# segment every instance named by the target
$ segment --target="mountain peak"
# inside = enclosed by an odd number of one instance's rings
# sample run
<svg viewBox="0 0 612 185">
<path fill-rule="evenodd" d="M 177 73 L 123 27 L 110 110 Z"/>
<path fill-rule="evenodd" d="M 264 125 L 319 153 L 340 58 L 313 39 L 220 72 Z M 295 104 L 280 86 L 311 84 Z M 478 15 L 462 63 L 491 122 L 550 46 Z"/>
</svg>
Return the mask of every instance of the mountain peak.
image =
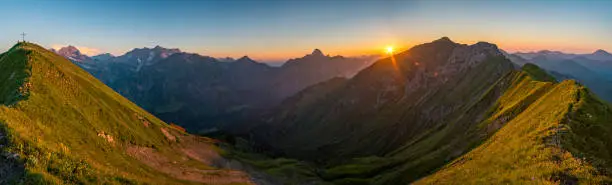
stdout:
<svg viewBox="0 0 612 185">
<path fill-rule="evenodd" d="M 583 55 L 587 58 L 592 60 L 607 61 L 612 61 L 612 54 L 604 50 L 600 49 L 597 50 L 591 54 L 589 54 Z"/>
<path fill-rule="evenodd" d="M 250 58 L 249 57 L 245 55 L 245 56 L 242 57 L 235 61 L 238 62 L 250 62 L 255 63 L 255 61 Z"/>
<path fill-rule="evenodd" d="M 600 49 L 596 50 L 593 54 L 598 55 L 612 55 L 612 54 L 611 54 L 608 52 L 602 49 Z"/>
<path fill-rule="evenodd" d="M 90 60 L 90 57 L 81 53 L 79 49 L 74 46 L 70 45 L 69 46 L 63 47 L 58 50 L 51 50 L 54 52 L 72 61 L 79 62 L 84 62 Z"/>
<path fill-rule="evenodd" d="M 322 51 L 318 49 L 314 49 L 312 53 L 311 54 L 311 55 L 316 56 L 323 56 L 325 55 L 321 52 Z"/>
<path fill-rule="evenodd" d="M 139 58 L 143 60 L 152 61 L 154 60 L 166 58 L 172 54 L 181 53 L 180 49 L 175 48 L 173 49 L 169 49 L 158 45 L 153 48 L 143 47 L 145 48 L 135 48 L 125 54 L 126 56 Z"/>
<path fill-rule="evenodd" d="M 443 36 L 445 37 L 441 37 L 441 38 L 434 41 L 432 42 L 447 42 L 454 43 L 449 37 Z"/>
<path fill-rule="evenodd" d="M 72 53 L 76 54 L 80 54 L 80 52 L 75 46 L 69 45 L 70 46 L 63 47 L 58 50 L 58 53 L 63 54 L 61 55 L 66 54 Z"/>
<path fill-rule="evenodd" d="M 115 56 L 109 53 L 102 53 L 104 54 L 99 54 L 91 57 L 92 59 L 97 60 L 103 61 L 107 60 L 111 60 L 110 59 L 115 57 Z"/>
<path fill-rule="evenodd" d="M 486 42 L 480 41 L 482 42 L 477 42 L 479 43 L 474 44 L 475 46 L 488 47 L 492 47 L 497 48 L 497 45 L 492 43 Z"/>
<path fill-rule="evenodd" d="M 151 50 L 159 52 L 159 51 L 164 52 L 176 53 L 180 53 L 181 52 L 180 49 L 176 48 L 168 48 L 158 45 L 154 46 L 156 47 L 151 48 L 147 47 L 141 48 L 135 48 L 128 52 L 128 53 L 132 52 L 147 51 L 147 52 Z"/>
<path fill-rule="evenodd" d="M 69 49 L 78 50 L 75 46 L 71 45 L 69 45 L 65 47 L 62 48 L 65 49 Z"/>
<path fill-rule="evenodd" d="M 163 47 L 159 45 L 154 46 L 156 47 L 151 48 L 152 50 L 156 50 L 160 51 L 158 50 L 166 51 L 177 52 L 177 53 L 181 51 L 177 48 L 169 48 Z"/>
</svg>

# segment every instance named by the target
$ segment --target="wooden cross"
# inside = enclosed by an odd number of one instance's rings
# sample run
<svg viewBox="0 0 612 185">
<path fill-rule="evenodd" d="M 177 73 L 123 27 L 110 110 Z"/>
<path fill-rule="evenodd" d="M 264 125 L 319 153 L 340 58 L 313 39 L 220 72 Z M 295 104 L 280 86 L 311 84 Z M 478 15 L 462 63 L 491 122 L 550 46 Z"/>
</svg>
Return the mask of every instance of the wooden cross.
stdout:
<svg viewBox="0 0 612 185">
<path fill-rule="evenodd" d="M 24 33 L 20 34 L 22 37 L 22 41 L 25 42 L 25 38 L 26 34 L 23 32 Z"/>
</svg>

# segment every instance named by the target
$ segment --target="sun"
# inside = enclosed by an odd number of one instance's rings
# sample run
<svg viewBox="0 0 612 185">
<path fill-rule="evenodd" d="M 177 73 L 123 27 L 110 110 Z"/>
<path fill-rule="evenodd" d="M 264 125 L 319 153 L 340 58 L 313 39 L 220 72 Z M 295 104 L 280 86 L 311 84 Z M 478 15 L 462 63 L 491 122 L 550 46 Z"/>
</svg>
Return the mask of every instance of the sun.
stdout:
<svg viewBox="0 0 612 185">
<path fill-rule="evenodd" d="M 393 53 L 394 49 L 392 46 L 387 46 L 386 49 L 386 53 L 391 54 Z"/>
</svg>

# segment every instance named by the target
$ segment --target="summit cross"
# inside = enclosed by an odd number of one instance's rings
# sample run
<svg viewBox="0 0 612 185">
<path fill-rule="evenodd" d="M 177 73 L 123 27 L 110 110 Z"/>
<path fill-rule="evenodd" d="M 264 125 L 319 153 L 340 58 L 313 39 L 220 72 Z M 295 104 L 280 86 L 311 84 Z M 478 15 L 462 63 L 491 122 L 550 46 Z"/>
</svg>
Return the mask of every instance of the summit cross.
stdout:
<svg viewBox="0 0 612 185">
<path fill-rule="evenodd" d="M 20 35 L 22 36 L 22 41 L 25 42 L 25 39 L 26 33 L 22 32 Z"/>
</svg>

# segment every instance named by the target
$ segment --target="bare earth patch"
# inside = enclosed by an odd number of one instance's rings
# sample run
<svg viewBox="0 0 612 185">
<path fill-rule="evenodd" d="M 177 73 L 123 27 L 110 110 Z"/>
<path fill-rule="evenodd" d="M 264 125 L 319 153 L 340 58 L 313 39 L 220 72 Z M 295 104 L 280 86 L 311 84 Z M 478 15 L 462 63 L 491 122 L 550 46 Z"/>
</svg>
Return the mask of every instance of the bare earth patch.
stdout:
<svg viewBox="0 0 612 185">
<path fill-rule="evenodd" d="M 186 155 L 181 161 L 174 161 L 161 154 L 153 148 L 137 146 L 129 146 L 127 149 L 127 153 L 131 156 L 152 168 L 178 179 L 201 183 L 208 184 L 229 184 L 234 183 L 255 184 L 251 179 L 247 173 L 241 171 L 225 169 L 209 169 L 199 168 L 193 165 L 186 164 L 186 157 L 202 162 L 204 166 L 209 166 L 216 160 L 224 160 L 210 147 L 204 143 L 198 146 L 206 147 L 207 148 L 199 149 L 190 149 L 182 148 L 178 150 L 185 152 L 183 153 L 178 153 Z M 185 139 L 193 138 L 193 136 L 187 136 Z"/>
<path fill-rule="evenodd" d="M 208 138 L 203 137 L 191 136 L 185 136 L 181 138 L 181 142 L 182 146 L 180 150 L 186 155 L 191 158 L 198 161 L 210 166 L 221 167 L 225 166 L 226 160 L 218 154 L 215 150 L 212 145 L 213 145 L 215 141 Z"/>
<path fill-rule="evenodd" d="M 176 141 L 176 137 L 168 132 L 168 130 L 164 128 L 160 128 L 161 131 L 165 136 L 168 140 L 172 141 Z"/>
</svg>

